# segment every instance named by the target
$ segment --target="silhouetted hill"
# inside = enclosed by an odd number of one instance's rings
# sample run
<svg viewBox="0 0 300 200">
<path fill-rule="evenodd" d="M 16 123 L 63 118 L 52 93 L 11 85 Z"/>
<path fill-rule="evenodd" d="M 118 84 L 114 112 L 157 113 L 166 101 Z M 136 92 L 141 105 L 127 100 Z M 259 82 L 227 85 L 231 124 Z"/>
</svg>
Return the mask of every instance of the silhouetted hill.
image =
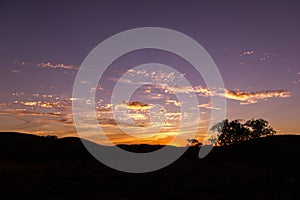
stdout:
<svg viewBox="0 0 300 200">
<path fill-rule="evenodd" d="M 133 144 L 129 145 L 125 144 L 120 144 L 116 146 L 120 147 L 122 149 L 126 150 L 126 151 L 138 153 L 143 153 L 152 152 L 160 149 L 166 146 L 164 145 L 156 145 L 140 144 Z M 178 147 L 172 146 L 169 147 L 177 148 Z"/>
<path fill-rule="evenodd" d="M 209 155 L 203 159 L 198 158 L 199 148 L 195 147 L 191 148 L 179 159 L 168 167 L 151 173 L 141 174 L 130 174 L 116 171 L 100 163 L 87 152 L 79 138 L 64 138 L 58 139 L 18 133 L 0 133 L 0 191 L 1 199 L 29 198 L 44 199 L 151 199 L 189 198 L 218 199 L 298 199 L 298 189 L 300 177 L 298 160 L 300 151 L 300 136 L 289 135 L 261 138 L 223 147 L 215 147 Z M 159 145 L 118 145 L 122 148 L 134 152 L 149 152 L 164 147 Z"/>
<path fill-rule="evenodd" d="M 206 160 L 209 160 L 213 162 L 230 162 L 245 165 L 256 167 L 271 168 L 277 169 L 294 170 L 299 170 L 300 164 L 298 161 L 300 150 L 300 136 L 294 135 L 278 135 L 276 136 L 267 137 L 263 138 L 259 138 L 223 147 L 215 147 L 211 153 L 207 156 Z"/>
<path fill-rule="evenodd" d="M 288 170 L 298 170 L 300 167 L 298 160 L 300 153 L 300 136 L 294 135 L 280 135 L 276 136 L 255 139 L 223 147 L 215 147 L 206 158 L 200 160 L 198 157 L 199 147 L 190 147 L 186 153 L 177 162 L 189 162 L 198 163 L 204 161 L 210 163 L 233 163 L 239 165 L 244 165 L 259 168 L 264 168 Z M 63 138 L 59 139 L 51 137 L 36 136 L 36 135 L 8 132 L 0 132 L 0 161 L 24 161 L 47 160 L 51 159 L 80 161 L 95 160 L 84 147 L 80 138 L 72 137 Z M 128 145 L 120 144 L 119 147 L 128 151 L 139 153 L 151 152 L 162 148 L 164 145 L 149 145 L 145 144 L 135 145 Z M 97 144 L 90 142 L 92 144 L 97 146 Z M 176 149 L 180 147 L 172 147 Z"/>
</svg>

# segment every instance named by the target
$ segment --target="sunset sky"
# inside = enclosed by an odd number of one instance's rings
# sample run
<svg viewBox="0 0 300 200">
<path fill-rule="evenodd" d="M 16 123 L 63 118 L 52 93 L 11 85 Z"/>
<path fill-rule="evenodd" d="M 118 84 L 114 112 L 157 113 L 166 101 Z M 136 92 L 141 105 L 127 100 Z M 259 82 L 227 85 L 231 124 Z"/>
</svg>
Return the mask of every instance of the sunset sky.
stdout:
<svg viewBox="0 0 300 200">
<path fill-rule="evenodd" d="M 72 89 L 78 69 L 89 52 L 108 37 L 129 29 L 141 27 L 162 27 L 179 31 L 193 38 L 203 46 L 214 60 L 222 76 L 226 90 L 227 107 L 226 116 L 230 119 L 240 119 L 263 118 L 269 121 L 278 134 L 300 134 L 299 118 L 300 108 L 300 25 L 300 1 L 130 1 L 106 1 L 77 2 L 29 1 L 1 1 L 0 10 L 0 131 L 14 131 L 42 135 L 56 135 L 60 137 L 77 136 L 72 117 Z M 200 140 L 207 132 L 211 109 L 220 109 L 210 104 L 210 92 L 202 79 L 188 62 L 173 54 L 159 50 L 147 50 L 131 51 L 111 64 L 97 86 L 90 86 L 91 91 L 96 91 L 96 108 L 101 126 L 114 143 L 139 143 L 166 144 L 177 132 L 180 121 L 180 103 L 173 93 L 196 93 L 198 100 L 198 106 L 201 117 L 198 136 Z M 148 84 L 140 88 L 135 92 L 130 101 L 112 105 L 110 99 L 114 85 L 126 71 L 133 77 L 150 77 L 166 81 L 166 82 L 183 77 L 190 81 L 192 87 L 166 87 Z M 121 131 L 112 116 L 111 109 L 119 106 L 130 109 L 130 116 L 136 123 L 133 127 L 137 126 L 146 130 L 138 133 L 140 138 L 129 137 Z M 165 127 L 156 135 L 146 135 L 149 124 L 149 109 L 156 104 L 162 104 L 166 112 Z M 162 71 L 155 73 L 130 69 L 142 64 L 155 62 L 167 65 L 177 70 L 180 74 L 172 74 Z M 186 145 L 185 140 L 181 143 L 173 145 Z M 126 83 L 136 84 L 130 80 Z M 87 80 L 84 84 L 91 84 Z"/>
</svg>

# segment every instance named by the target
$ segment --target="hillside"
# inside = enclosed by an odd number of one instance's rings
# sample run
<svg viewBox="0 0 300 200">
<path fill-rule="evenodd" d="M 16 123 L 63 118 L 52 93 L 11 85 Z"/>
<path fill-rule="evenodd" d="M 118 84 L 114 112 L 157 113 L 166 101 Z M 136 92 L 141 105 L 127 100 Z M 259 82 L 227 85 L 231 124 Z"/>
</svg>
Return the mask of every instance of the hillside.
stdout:
<svg viewBox="0 0 300 200">
<path fill-rule="evenodd" d="M 297 161 L 300 153 L 300 136 L 286 135 L 258 139 L 224 147 L 215 147 L 207 157 L 201 160 L 197 157 L 199 148 L 191 148 L 178 160 L 168 167 L 155 172 L 143 174 L 130 174 L 116 171 L 105 166 L 93 158 L 84 148 L 79 138 L 68 138 L 56 139 L 18 133 L 0 133 L 0 173 L 1 177 L 0 194 L 5 199 L 14 199 L 18 197 L 42 198 L 47 199 L 57 198 L 62 199 L 70 198 L 103 199 L 124 199 L 183 198 L 226 199 L 277 199 L 296 198 L 298 189 L 300 174 L 298 170 L 300 166 Z M 146 152 L 161 148 L 161 146 L 137 145 L 121 145 L 122 148 L 135 152 Z"/>
</svg>

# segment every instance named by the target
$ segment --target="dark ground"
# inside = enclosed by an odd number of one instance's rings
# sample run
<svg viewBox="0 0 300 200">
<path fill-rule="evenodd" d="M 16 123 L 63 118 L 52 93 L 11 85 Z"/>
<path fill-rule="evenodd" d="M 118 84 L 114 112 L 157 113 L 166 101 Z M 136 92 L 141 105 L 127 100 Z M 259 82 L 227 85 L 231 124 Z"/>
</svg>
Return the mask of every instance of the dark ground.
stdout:
<svg viewBox="0 0 300 200">
<path fill-rule="evenodd" d="M 199 148 L 191 148 L 178 160 L 166 168 L 151 173 L 137 174 L 124 173 L 109 168 L 95 160 L 85 149 L 78 138 L 71 138 L 55 139 L 17 133 L 0 133 L 0 199 L 107 199 L 169 199 L 173 198 L 196 199 L 299 199 L 298 193 L 300 184 L 299 162 L 300 148 L 300 136 L 274 136 L 266 138 L 262 138 L 234 145 L 223 147 L 215 147 L 211 153 L 204 159 L 197 158 Z M 160 146 L 135 145 L 121 147 L 139 152 L 150 151 Z"/>
</svg>

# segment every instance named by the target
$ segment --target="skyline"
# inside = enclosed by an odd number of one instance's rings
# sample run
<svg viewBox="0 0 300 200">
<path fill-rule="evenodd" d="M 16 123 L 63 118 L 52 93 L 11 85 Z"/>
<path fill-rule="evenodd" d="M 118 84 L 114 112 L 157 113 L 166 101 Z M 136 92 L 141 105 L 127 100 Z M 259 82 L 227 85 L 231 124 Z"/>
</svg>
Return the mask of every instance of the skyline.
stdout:
<svg viewBox="0 0 300 200">
<path fill-rule="evenodd" d="M 296 1 L 270 3 L 257 1 L 251 2 L 207 2 L 173 3 L 165 13 L 164 9 L 172 2 L 123 3 L 119 7 L 112 3 L 96 3 L 98 2 L 63 4 L 45 2 L 29 1 L 25 3 L 5 2 L 1 4 L 0 25 L 5 28 L 0 32 L 0 70 L 1 74 L 0 105 L 1 131 L 14 131 L 45 135 L 57 135 L 58 137 L 77 136 L 73 122 L 71 109 L 73 84 L 80 65 L 89 52 L 102 41 L 115 34 L 133 28 L 152 26 L 173 29 L 188 35 L 204 46 L 217 65 L 224 81 L 227 104 L 226 118 L 239 119 L 263 118 L 269 121 L 279 134 L 300 134 L 298 122 L 300 91 L 300 38 L 300 28 L 298 24 L 300 4 Z M 158 50 L 143 50 L 128 53 L 112 63 L 97 86 L 90 85 L 90 89 L 96 92 L 96 107 L 101 125 L 115 143 L 143 143 L 164 144 L 172 138 L 178 128 L 180 102 L 174 96 L 174 92 L 185 93 L 194 92 L 198 97 L 201 118 L 198 137 L 202 138 L 207 130 L 211 110 L 219 108 L 211 106 L 209 96 L 214 95 L 213 91 L 209 91 L 202 78 L 197 74 L 189 63 L 174 54 Z M 125 136 L 117 127 L 111 116 L 111 108 L 119 106 L 127 107 L 131 110 L 130 117 L 135 120 L 137 126 L 146 128 L 149 118 L 149 109 L 156 103 L 164 105 L 167 112 L 167 121 L 165 129 L 153 139 L 138 140 Z M 121 102 L 117 105 L 111 105 L 110 99 L 112 90 L 116 82 L 126 71 L 133 77 L 152 76 L 157 79 L 168 81 L 184 77 L 191 82 L 192 87 L 174 87 L 145 85 L 136 92 L 130 102 Z M 172 76 L 162 71 L 160 74 L 152 74 L 147 71 L 137 71 L 130 68 L 154 61 L 170 66 L 182 74 Z M 128 84 L 135 84 L 129 79 Z M 183 141 L 179 146 L 188 143 Z M 88 80 L 84 84 L 90 84 Z"/>
</svg>

